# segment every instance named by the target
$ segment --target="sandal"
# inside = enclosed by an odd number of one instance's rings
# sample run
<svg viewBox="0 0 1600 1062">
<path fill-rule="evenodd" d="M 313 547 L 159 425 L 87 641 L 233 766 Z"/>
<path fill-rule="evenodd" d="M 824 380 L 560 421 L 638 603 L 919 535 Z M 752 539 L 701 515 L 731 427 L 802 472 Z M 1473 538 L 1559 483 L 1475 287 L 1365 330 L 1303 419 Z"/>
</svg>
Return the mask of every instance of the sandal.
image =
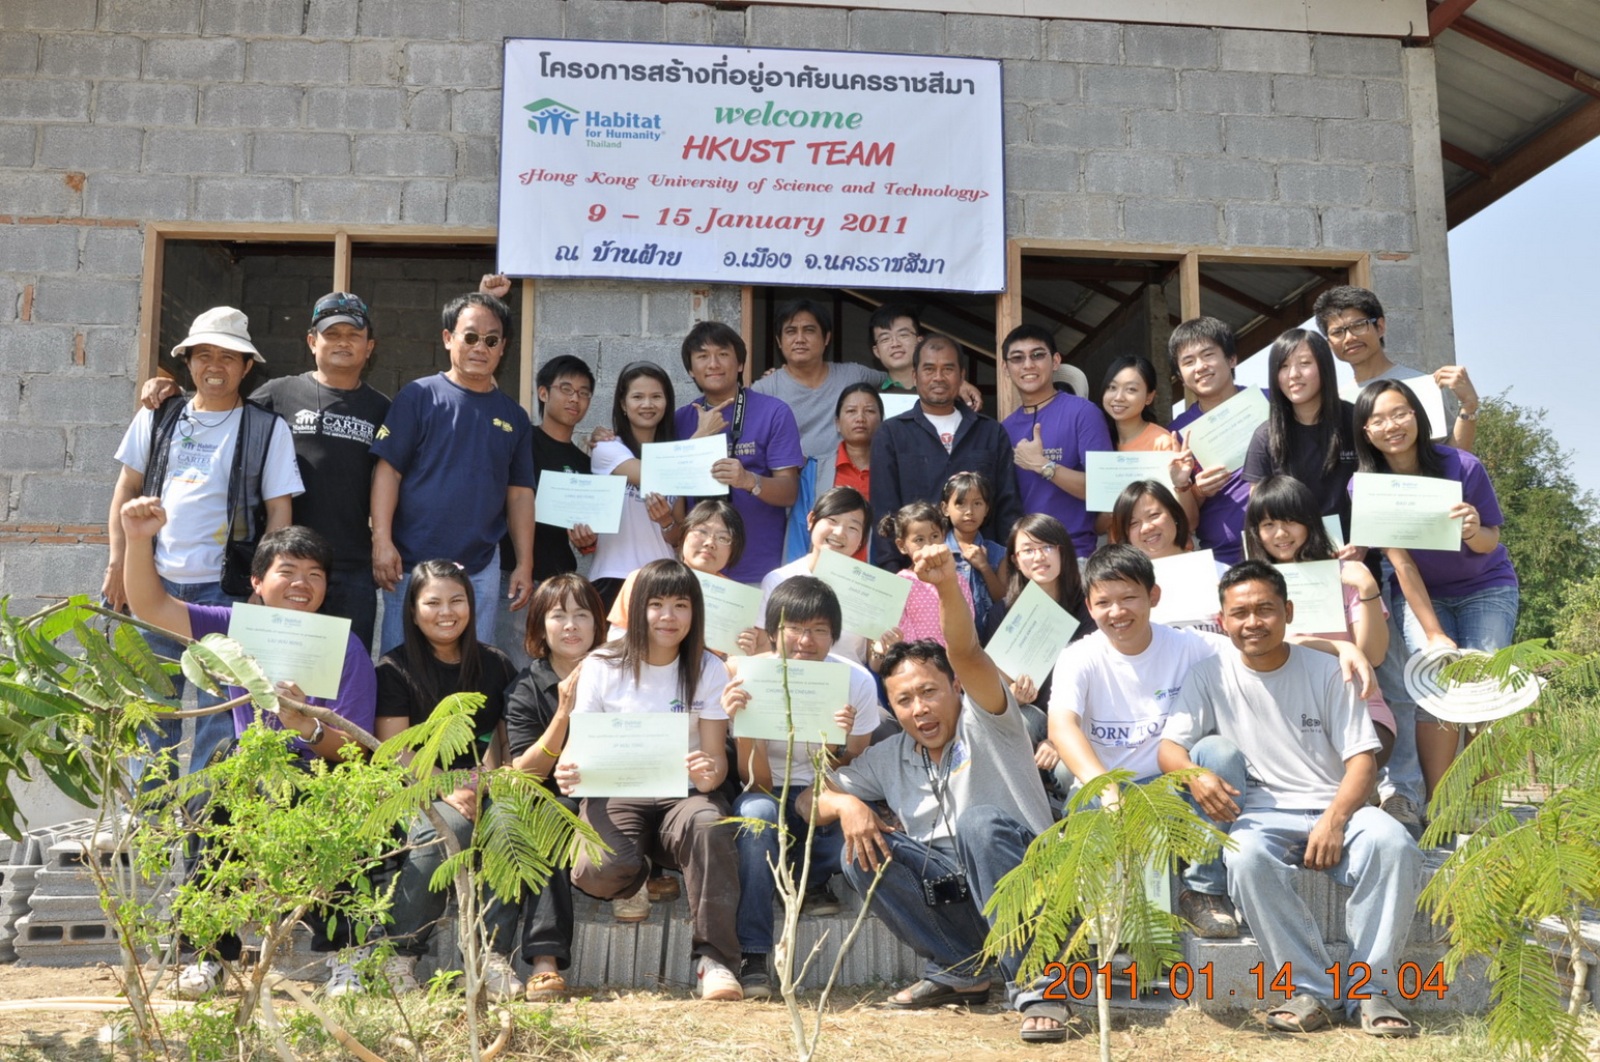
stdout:
<svg viewBox="0 0 1600 1062">
<path fill-rule="evenodd" d="M 1302 993 L 1267 1012 L 1265 1019 L 1267 1025 L 1274 1030 L 1295 1033 L 1310 1033 L 1331 1026 L 1332 1018 L 1324 1001 L 1313 995 Z"/>
<path fill-rule="evenodd" d="M 1073 1012 L 1069 1004 L 1064 1001 L 1050 1001 L 1040 1000 L 1029 1004 L 1020 1012 L 1025 1022 L 1029 1019 L 1048 1019 L 1058 1022 L 1056 1028 L 1045 1028 L 1021 1029 L 1019 1035 L 1023 1043 L 1059 1043 L 1071 1038 L 1081 1038 L 1090 1031 L 1087 1022 Z"/>
<path fill-rule="evenodd" d="M 1416 1036 L 1420 1030 L 1416 1024 L 1400 1012 L 1391 1000 L 1380 996 L 1360 1001 L 1359 1006 L 1360 1023 L 1362 1031 L 1371 1036 L 1382 1038 L 1408 1038 Z M 1402 1024 L 1377 1025 L 1380 1020 L 1398 1021 Z"/>
<path fill-rule="evenodd" d="M 568 993 L 568 987 L 560 972 L 546 971 L 532 974 L 526 983 L 525 998 L 528 1002 L 554 1002 L 564 1000 Z"/>
<path fill-rule="evenodd" d="M 960 990 L 952 986 L 923 979 L 918 981 L 905 990 L 908 998 L 901 1000 L 892 997 L 884 1002 L 887 1007 L 902 1010 L 914 1010 L 934 1008 L 948 1004 L 968 1006 L 987 1004 L 989 1000 L 990 988 L 987 984 L 980 988 Z"/>
</svg>

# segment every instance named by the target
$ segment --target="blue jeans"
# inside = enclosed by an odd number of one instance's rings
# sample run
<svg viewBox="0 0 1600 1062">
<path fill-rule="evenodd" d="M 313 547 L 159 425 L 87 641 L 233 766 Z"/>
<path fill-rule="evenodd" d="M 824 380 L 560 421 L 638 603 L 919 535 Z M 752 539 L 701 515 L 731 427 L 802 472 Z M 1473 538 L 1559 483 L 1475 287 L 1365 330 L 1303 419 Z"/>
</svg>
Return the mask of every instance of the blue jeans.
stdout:
<svg viewBox="0 0 1600 1062">
<path fill-rule="evenodd" d="M 236 736 L 232 712 L 195 717 L 194 739 L 189 758 L 187 773 L 203 767 L 217 748 Z M 245 600 L 224 594 L 218 582 L 196 583 L 176 583 L 162 578 L 162 585 L 171 596 L 187 604 L 230 605 Z M 145 732 L 145 744 L 154 756 L 170 750 L 177 756 L 182 734 L 182 719 L 168 719 L 160 721 Z M 182 655 L 183 646 L 171 637 L 146 633 L 146 641 L 156 654 L 176 660 Z M 223 699 L 196 689 L 197 707 L 209 707 L 223 703 Z M 187 683 L 181 673 L 172 677 L 176 702 L 180 707 Z M 157 776 L 146 780 L 142 787 L 147 788 L 162 781 Z"/>
<path fill-rule="evenodd" d="M 474 590 L 474 625 L 478 640 L 485 645 L 494 645 L 500 602 L 499 594 L 500 574 L 498 559 L 494 557 L 482 570 L 470 574 L 469 578 Z M 408 571 L 392 590 L 383 590 L 383 614 L 381 627 L 380 654 L 386 653 L 404 643 L 404 602 L 411 577 Z"/>
<path fill-rule="evenodd" d="M 1210 771 L 1239 792 L 1236 801 L 1242 807 L 1247 787 L 1246 758 L 1234 743 L 1218 735 L 1210 735 L 1199 740 L 1188 752 L 1193 763 Z M 1182 873 L 1183 886 L 1188 890 L 1214 896 L 1228 895 L 1227 875 L 1223 854 L 1219 853 L 1218 858 L 1203 864 L 1190 864 Z M 1185 796 L 1198 815 L 1223 833 L 1229 833 L 1232 824 L 1214 821 L 1203 811 L 1193 797 L 1185 791 Z"/>
<path fill-rule="evenodd" d="M 739 864 L 740 895 L 737 918 L 738 937 L 742 952 L 750 954 L 769 954 L 773 947 L 775 872 L 780 847 L 776 827 L 757 831 L 741 825 L 736 835 Z M 811 874 L 804 888 L 819 887 L 839 868 L 844 842 L 842 828 L 837 823 L 818 826 L 812 841 Z M 778 794 L 750 791 L 739 794 L 734 803 L 733 814 L 778 826 Z M 790 857 L 796 873 L 804 863 L 804 840 L 809 828 L 808 820 L 796 812 L 795 804 L 803 788 L 792 786 L 786 804 L 785 826 L 791 834 Z"/>
<path fill-rule="evenodd" d="M 1473 649 L 1493 653 L 1512 644 L 1520 606 L 1520 591 L 1514 585 L 1488 588 L 1457 597 L 1433 596 L 1431 600 L 1442 630 L 1462 649 Z M 1405 643 L 1412 653 L 1426 648 L 1426 636 L 1411 609 L 1397 600 Z M 1419 708 L 1417 714 L 1419 721 L 1433 721 L 1432 716 Z"/>
<path fill-rule="evenodd" d="M 1384 560 L 1380 585 L 1388 615 L 1389 641 L 1384 661 L 1376 668 L 1377 681 L 1396 722 L 1395 738 L 1388 761 L 1379 770 L 1380 796 L 1399 795 L 1405 797 L 1420 809 L 1426 805 L 1425 784 L 1416 742 L 1417 706 L 1404 684 L 1404 669 L 1410 654 L 1401 627 L 1395 599 L 1399 597 L 1393 585 L 1392 567 Z"/>
</svg>

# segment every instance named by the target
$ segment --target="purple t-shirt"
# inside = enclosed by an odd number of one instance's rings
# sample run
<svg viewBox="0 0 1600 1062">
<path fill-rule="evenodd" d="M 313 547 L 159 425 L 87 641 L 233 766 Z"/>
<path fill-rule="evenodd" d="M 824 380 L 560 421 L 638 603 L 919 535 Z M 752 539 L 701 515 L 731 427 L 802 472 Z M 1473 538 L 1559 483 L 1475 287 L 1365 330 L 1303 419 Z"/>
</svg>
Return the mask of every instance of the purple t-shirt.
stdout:
<svg viewBox="0 0 1600 1062">
<path fill-rule="evenodd" d="M 1199 548 L 1211 548 L 1217 561 L 1230 566 L 1243 560 L 1242 541 L 1251 486 L 1244 477 L 1242 468 L 1232 473 L 1218 492 L 1200 504 L 1198 524 L 1195 530 Z M 1194 402 L 1168 424 L 1170 431 L 1180 432 L 1201 416 L 1204 411 Z M 1244 390 L 1244 386 L 1238 386 L 1235 393 Z"/>
<path fill-rule="evenodd" d="M 775 469 L 798 469 L 806 463 L 794 414 L 783 400 L 747 389 L 744 413 L 733 455 L 756 476 L 770 476 Z M 785 508 L 768 504 L 745 490 L 730 489 L 730 500 L 744 522 L 745 546 L 741 560 L 722 573 L 735 581 L 757 586 L 766 575 L 783 563 L 783 545 L 787 517 Z M 675 411 L 675 422 L 678 439 L 689 439 L 698 425 L 697 405 L 704 406 L 703 396 Z M 731 427 L 723 433 L 730 433 L 736 406 L 730 406 L 723 412 Z"/>
<path fill-rule="evenodd" d="M 1493 587 L 1518 586 L 1518 580 L 1505 546 L 1501 543 L 1488 553 L 1476 553 L 1464 541 L 1457 550 L 1409 550 L 1425 586 L 1432 597 L 1460 597 Z M 1504 518 L 1488 476 L 1481 463 L 1473 454 L 1436 443 L 1435 448 L 1442 461 L 1445 479 L 1461 482 L 1463 501 L 1478 509 L 1482 527 L 1498 527 L 1504 524 Z"/>
<path fill-rule="evenodd" d="M 1097 406 L 1085 399 L 1063 392 L 1033 413 L 1018 409 L 1003 421 L 1002 425 L 1013 445 L 1032 437 L 1035 424 L 1039 425 L 1046 459 L 1080 472 L 1085 469 L 1085 453 L 1115 450 L 1103 415 Z M 1093 515 L 1088 512 L 1084 502 L 1032 472 L 1018 469 L 1017 478 L 1023 510 L 1028 513 L 1043 513 L 1059 519 L 1070 533 L 1079 558 L 1087 558 L 1098 544 Z"/>
<path fill-rule="evenodd" d="M 369 733 L 374 730 L 377 686 L 371 656 L 353 632 L 348 637 L 338 697 L 334 699 L 307 698 L 308 704 L 327 708 Z M 231 616 L 231 607 L 188 604 L 187 608 L 192 637 L 197 640 L 208 634 L 227 634 Z M 236 736 L 241 735 L 255 719 L 256 709 L 252 703 L 246 702 L 233 707 L 232 714 Z M 262 713 L 263 724 L 270 729 L 282 729 L 282 725 L 274 714 Z M 229 686 L 227 692 L 228 700 L 244 695 L 245 690 Z M 301 758 L 308 758 L 308 750 L 301 748 Z"/>
</svg>

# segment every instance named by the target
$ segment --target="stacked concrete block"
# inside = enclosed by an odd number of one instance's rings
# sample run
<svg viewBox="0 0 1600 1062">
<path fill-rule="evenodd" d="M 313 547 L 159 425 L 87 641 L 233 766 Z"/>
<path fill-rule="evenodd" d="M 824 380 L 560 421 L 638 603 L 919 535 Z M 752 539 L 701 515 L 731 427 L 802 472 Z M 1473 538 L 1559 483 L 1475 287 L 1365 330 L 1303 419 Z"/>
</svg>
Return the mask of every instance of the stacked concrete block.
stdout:
<svg viewBox="0 0 1600 1062">
<path fill-rule="evenodd" d="M 130 898 L 140 903 L 161 899 L 171 887 L 171 877 L 155 882 L 138 881 L 127 852 L 114 850 L 107 834 L 94 834 L 92 822 L 84 830 L 60 838 L 45 848 L 35 875 L 27 915 L 17 921 L 14 945 L 19 960 L 46 966 L 74 966 L 117 961 L 119 956 L 118 931 L 103 906 L 96 873 L 114 877 L 130 888 Z"/>
</svg>

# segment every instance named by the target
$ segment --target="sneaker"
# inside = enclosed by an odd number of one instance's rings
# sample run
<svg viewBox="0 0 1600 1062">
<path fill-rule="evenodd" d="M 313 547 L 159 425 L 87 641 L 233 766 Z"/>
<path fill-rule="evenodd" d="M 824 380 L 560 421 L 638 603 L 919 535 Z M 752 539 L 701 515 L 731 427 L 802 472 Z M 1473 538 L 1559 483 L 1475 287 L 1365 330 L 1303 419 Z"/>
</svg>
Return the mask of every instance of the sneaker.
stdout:
<svg viewBox="0 0 1600 1062">
<path fill-rule="evenodd" d="M 1239 937 L 1239 925 L 1231 904 L 1226 897 L 1201 893 L 1184 889 L 1179 896 L 1179 914 L 1190 924 L 1195 935 L 1207 939 L 1230 939 Z"/>
<path fill-rule="evenodd" d="M 219 962 L 211 960 L 204 960 L 184 966 L 180 971 L 175 984 L 170 994 L 178 999 L 197 1000 L 215 991 L 222 979 L 223 969 Z"/>
<path fill-rule="evenodd" d="M 524 982 L 516 973 L 507 957 L 496 953 L 491 953 L 488 959 L 484 975 L 484 985 L 490 1001 L 498 1003 L 515 1000 L 521 997 L 525 987 Z"/>
<path fill-rule="evenodd" d="M 415 976 L 416 956 L 394 954 L 384 961 L 382 972 L 384 977 L 395 994 L 400 995 L 420 990 L 420 985 Z"/>
<path fill-rule="evenodd" d="M 680 897 L 681 890 L 677 877 L 663 872 L 658 875 L 647 878 L 646 885 L 650 901 L 656 903 L 666 903 L 674 901 Z"/>
<path fill-rule="evenodd" d="M 738 1001 L 745 998 L 740 980 L 723 964 L 708 956 L 700 956 L 697 965 L 697 978 L 700 984 L 700 994 L 703 1001 Z"/>
<path fill-rule="evenodd" d="M 831 916 L 841 914 L 842 905 L 836 894 L 832 891 L 829 884 L 825 883 L 813 889 L 807 890 L 803 897 L 802 908 L 803 913 L 818 916 Z"/>
<path fill-rule="evenodd" d="M 1380 809 L 1401 824 L 1415 837 L 1420 836 L 1424 825 L 1422 812 L 1409 798 L 1397 793 L 1384 800 Z"/>
<path fill-rule="evenodd" d="M 367 957 L 366 949 L 357 949 L 349 952 L 342 951 L 329 956 L 325 963 L 330 971 L 324 989 L 325 996 L 330 999 L 334 999 L 349 995 L 365 993 L 365 987 L 355 965 Z"/>
<path fill-rule="evenodd" d="M 772 996 L 772 987 L 767 955 L 746 953 L 742 958 L 739 980 L 740 988 L 745 999 L 766 999 Z"/>
<path fill-rule="evenodd" d="M 622 923 L 635 923 L 647 920 L 650 915 L 650 899 L 646 885 L 641 885 L 633 895 L 616 897 L 610 902 L 615 921 Z"/>
</svg>

